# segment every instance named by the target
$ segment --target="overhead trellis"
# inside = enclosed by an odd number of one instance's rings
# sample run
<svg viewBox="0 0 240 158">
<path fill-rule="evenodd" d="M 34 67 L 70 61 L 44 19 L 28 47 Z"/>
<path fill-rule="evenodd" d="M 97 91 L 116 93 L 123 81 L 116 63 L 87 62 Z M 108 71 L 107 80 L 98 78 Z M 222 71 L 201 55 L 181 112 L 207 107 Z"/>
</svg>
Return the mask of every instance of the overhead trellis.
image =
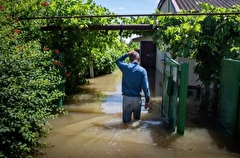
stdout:
<svg viewBox="0 0 240 158">
<path fill-rule="evenodd" d="M 113 18 L 122 17 L 144 17 L 148 16 L 150 17 L 167 16 L 193 16 L 210 15 L 239 15 L 240 13 L 240 12 L 227 12 L 223 13 L 219 12 L 213 13 L 204 13 L 194 12 L 192 13 L 173 13 L 155 14 L 131 14 L 121 15 L 113 14 L 107 15 L 88 15 L 64 16 L 49 16 L 35 17 L 19 18 L 19 20 L 29 20 L 46 19 L 62 19 L 79 18 L 102 18 L 115 17 Z"/>
<path fill-rule="evenodd" d="M 160 14 L 136 14 L 116 15 L 118 14 L 110 15 L 89 15 L 69 16 L 49 16 L 37 17 L 19 18 L 19 20 L 32 20 L 49 19 L 54 20 L 61 19 L 86 18 L 108 18 L 113 17 L 111 18 L 126 17 L 143 17 L 147 16 L 151 17 L 166 16 L 201 16 L 206 15 L 210 16 L 231 15 L 240 15 L 240 12 L 236 12 L 216 13 L 202 13 L 194 12 L 192 13 L 176 13 L 168 14 L 170 13 Z M 104 30 L 108 31 L 109 30 L 121 30 L 119 31 L 126 30 L 152 30 L 154 29 L 153 25 L 149 24 L 109 24 L 105 25 L 94 25 L 81 28 L 81 30 Z M 62 30 L 73 30 L 78 29 L 80 28 L 74 27 L 70 27 L 52 26 L 43 26 L 42 25 L 41 30 L 45 31 Z"/>
<path fill-rule="evenodd" d="M 107 30 L 105 31 L 112 30 L 121 30 L 119 31 L 124 30 L 153 30 L 153 25 L 149 24 L 123 24 L 125 25 L 121 24 L 111 24 L 107 25 L 94 25 L 85 27 L 80 30 Z M 71 30 L 78 29 L 80 28 L 73 27 L 69 27 L 53 26 L 43 26 L 42 25 L 41 30 L 45 31 L 56 30 Z"/>
</svg>

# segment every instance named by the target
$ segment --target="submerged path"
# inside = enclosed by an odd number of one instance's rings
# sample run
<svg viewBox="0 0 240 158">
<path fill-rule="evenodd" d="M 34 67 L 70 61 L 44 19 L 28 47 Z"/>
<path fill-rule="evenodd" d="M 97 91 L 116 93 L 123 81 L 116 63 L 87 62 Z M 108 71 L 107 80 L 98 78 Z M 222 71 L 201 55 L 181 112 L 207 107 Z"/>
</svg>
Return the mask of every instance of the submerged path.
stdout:
<svg viewBox="0 0 240 158">
<path fill-rule="evenodd" d="M 160 85 L 156 73 L 153 81 L 150 81 L 151 87 L 157 87 L 152 89 L 152 98 L 150 111 L 142 111 L 142 116 L 140 121 L 134 121 L 129 125 L 123 125 L 121 117 L 121 73 L 117 71 L 111 74 L 89 79 L 89 84 L 82 87 L 83 93 L 74 95 L 69 97 L 64 107 L 69 111 L 69 114 L 49 121 L 53 129 L 46 139 L 43 140 L 49 145 L 47 147 L 39 148 L 42 151 L 34 157 L 41 158 L 96 158 L 127 158 L 131 157 L 148 158 L 183 158 L 181 157 L 190 158 L 216 158 L 222 157 L 227 158 L 232 158 L 240 156 L 232 147 L 231 140 L 230 143 L 228 137 L 224 137 L 216 132 L 205 128 L 201 128 L 194 126 L 187 126 L 183 137 L 176 133 L 172 133 L 167 130 L 166 126 L 162 120 L 160 112 L 161 98 L 158 94 Z"/>
</svg>

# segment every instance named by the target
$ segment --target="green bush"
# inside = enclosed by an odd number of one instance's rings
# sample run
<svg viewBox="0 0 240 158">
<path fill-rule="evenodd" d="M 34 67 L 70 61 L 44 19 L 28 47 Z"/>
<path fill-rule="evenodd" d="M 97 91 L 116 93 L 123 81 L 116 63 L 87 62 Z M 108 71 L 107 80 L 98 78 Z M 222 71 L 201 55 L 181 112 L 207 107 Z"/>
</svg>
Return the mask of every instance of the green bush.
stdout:
<svg viewBox="0 0 240 158">
<path fill-rule="evenodd" d="M 90 63 L 93 63 L 96 74 L 109 73 L 115 69 L 115 59 L 121 54 L 127 52 L 128 46 L 119 40 L 119 32 L 108 31 L 107 35 L 105 31 L 95 31 L 81 30 L 81 28 L 96 24 L 101 25 L 117 23 L 117 19 L 112 18 L 70 19 L 36 19 L 26 20 L 25 18 L 41 17 L 45 16 L 84 15 L 97 15 L 112 14 L 105 8 L 98 6 L 91 0 L 84 1 L 66 0 L 47 0 L 49 1 L 35 0 L 30 1 L 26 0 L 16 0 L 6 1 L 0 0 L 0 65 L 1 69 L 0 76 L 0 112 L 1 116 L 0 123 L 0 157 L 25 157 L 29 157 L 35 151 L 35 147 L 41 145 L 40 138 L 45 137 L 47 132 L 52 128 L 48 126 L 47 119 L 56 116 L 52 112 L 58 108 L 59 98 L 64 96 L 63 92 L 64 86 L 66 89 L 66 93 L 71 94 L 77 92 L 79 83 L 84 83 L 84 77 L 88 76 Z M 51 26 L 60 26 L 63 30 L 59 30 L 41 31 L 41 26 Z M 70 27 L 70 31 L 63 28 Z"/>
<path fill-rule="evenodd" d="M 40 139 L 51 129 L 46 126 L 46 119 L 55 116 L 51 113 L 58 107 L 52 103 L 64 94 L 56 88 L 57 86 L 63 82 L 62 78 L 59 74 L 59 69 L 53 65 L 52 52 L 50 51 L 43 51 L 42 47 L 38 41 L 25 41 L 27 32 L 19 29 L 21 25 L 4 11 L 2 11 L 0 17 L 0 65 L 1 69 L 0 74 L 0 113 L 1 117 L 0 122 L 0 157 L 9 157 L 14 158 L 29 157 L 34 150 L 34 147 L 41 144 Z"/>
</svg>

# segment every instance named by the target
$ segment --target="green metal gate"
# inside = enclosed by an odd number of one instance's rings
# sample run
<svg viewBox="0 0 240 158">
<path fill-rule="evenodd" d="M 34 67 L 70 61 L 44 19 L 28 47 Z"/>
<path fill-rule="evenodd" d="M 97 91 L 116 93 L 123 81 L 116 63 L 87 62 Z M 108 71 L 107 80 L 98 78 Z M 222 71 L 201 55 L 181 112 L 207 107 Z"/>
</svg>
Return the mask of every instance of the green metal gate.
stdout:
<svg viewBox="0 0 240 158">
<path fill-rule="evenodd" d="M 179 65 L 176 61 L 165 55 L 164 60 L 163 88 L 162 99 L 162 114 L 166 117 L 171 129 L 174 133 L 176 125 L 177 122 L 178 128 L 177 132 L 181 134 L 185 133 L 184 132 L 185 121 L 186 109 L 187 89 L 188 85 L 188 72 L 189 64 L 187 63 L 181 63 L 181 65 Z M 179 108 L 178 105 L 178 96 L 180 96 L 179 101 Z M 177 120 L 177 116 L 178 118 L 178 123 Z M 178 113 L 176 112 L 179 111 Z"/>
<path fill-rule="evenodd" d="M 59 72 L 60 74 L 64 79 L 65 75 L 65 66 L 64 68 L 65 64 L 65 53 L 63 52 L 62 51 L 59 55 L 59 60 L 62 64 L 64 66 L 60 67 L 60 71 Z M 63 106 L 64 102 L 64 96 L 61 96 L 59 99 L 58 107 L 59 105 L 59 107 Z M 65 93 L 65 84 L 63 83 L 59 85 L 58 88 L 58 89 L 64 93 Z"/>
<path fill-rule="evenodd" d="M 240 103 L 240 74 L 240 60 L 223 59 L 221 65 L 220 91 L 219 110 L 219 121 L 224 127 L 224 128 L 229 134 L 240 137 L 240 115 L 239 117 L 240 111 L 240 107 L 239 109 Z"/>
<path fill-rule="evenodd" d="M 163 77 L 164 75 L 163 86 L 162 107 L 162 111 L 164 115 L 167 119 L 168 120 L 172 130 L 175 131 L 176 122 L 177 108 L 178 90 L 179 66 L 179 65 L 177 62 L 165 55 L 164 60 L 164 72 Z"/>
<path fill-rule="evenodd" d="M 58 70 L 59 68 L 59 74 L 57 75 L 60 75 L 64 80 L 65 76 L 65 54 L 64 52 L 60 52 L 56 54 L 53 58 L 54 60 L 58 60 L 59 61 L 61 66 L 57 66 Z M 64 95 L 62 96 L 58 98 L 60 99 L 56 99 L 54 102 L 54 104 L 58 105 L 58 107 L 62 107 L 64 105 L 65 97 Z M 65 84 L 63 83 L 61 83 L 57 85 L 56 88 L 64 94 L 65 94 Z"/>
</svg>

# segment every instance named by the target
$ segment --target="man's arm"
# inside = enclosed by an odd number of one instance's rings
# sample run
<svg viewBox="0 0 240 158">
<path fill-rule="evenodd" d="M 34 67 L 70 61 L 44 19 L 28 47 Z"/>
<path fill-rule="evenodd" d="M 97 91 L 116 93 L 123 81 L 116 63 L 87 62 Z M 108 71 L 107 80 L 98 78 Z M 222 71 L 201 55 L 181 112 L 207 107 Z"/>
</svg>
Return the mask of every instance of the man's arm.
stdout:
<svg viewBox="0 0 240 158">
<path fill-rule="evenodd" d="M 144 72 L 144 76 L 142 82 L 143 90 L 145 97 L 145 108 L 146 110 L 149 106 L 150 102 L 150 93 L 148 79 L 146 69 Z"/>
<path fill-rule="evenodd" d="M 125 54 L 124 54 L 116 60 L 117 67 L 118 66 L 121 70 L 122 67 L 125 63 L 122 62 L 129 56 L 135 52 L 132 51 L 130 52 L 129 52 Z"/>
<path fill-rule="evenodd" d="M 128 53 L 127 53 L 125 54 L 124 54 L 116 60 L 116 63 L 119 68 L 121 68 L 121 65 L 125 64 L 122 62 L 128 57 Z"/>
</svg>

